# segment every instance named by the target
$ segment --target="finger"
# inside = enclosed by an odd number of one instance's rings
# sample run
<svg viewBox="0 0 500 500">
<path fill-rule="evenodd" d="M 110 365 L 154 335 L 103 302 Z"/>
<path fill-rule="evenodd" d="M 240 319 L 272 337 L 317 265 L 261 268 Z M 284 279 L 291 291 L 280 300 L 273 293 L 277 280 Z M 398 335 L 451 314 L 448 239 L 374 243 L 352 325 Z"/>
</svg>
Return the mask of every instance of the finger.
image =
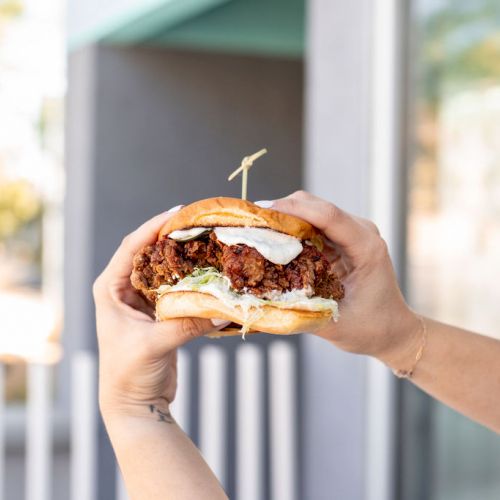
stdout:
<svg viewBox="0 0 500 500">
<path fill-rule="evenodd" d="M 336 207 L 338 210 L 353 219 L 357 222 L 362 226 L 368 229 L 372 232 L 378 236 L 380 236 L 379 230 L 375 223 L 368 219 L 351 214 L 341 210 L 340 208 Z M 287 198 L 292 198 L 303 201 L 318 202 L 324 202 L 329 203 L 323 199 L 313 195 L 305 191 L 297 191 L 286 197 Z"/>
<path fill-rule="evenodd" d="M 341 252 L 339 251 L 339 247 L 326 238 L 323 238 L 323 247 L 322 252 L 330 263 L 332 263 L 336 261 L 341 258 Z"/>
<path fill-rule="evenodd" d="M 178 206 L 154 217 L 143 224 L 137 229 L 125 237 L 111 259 L 103 274 L 108 277 L 121 278 L 130 276 L 133 268 L 133 257 L 143 247 L 156 241 L 159 232 L 161 228 L 172 215 L 174 212 L 179 210 L 182 206 Z"/>
<path fill-rule="evenodd" d="M 202 336 L 208 333 L 222 329 L 228 325 L 230 321 L 214 319 L 191 318 L 187 317 L 175 319 L 165 320 L 156 323 L 154 327 L 155 334 L 158 338 L 158 342 L 162 344 L 162 348 L 167 351 L 177 348 L 194 339 Z"/>
<path fill-rule="evenodd" d="M 332 264 L 332 269 L 340 280 L 343 281 L 346 277 L 349 274 L 350 270 L 347 264 L 344 259 L 339 259 Z"/>
<path fill-rule="evenodd" d="M 275 200 L 272 205 L 272 208 L 295 216 L 303 219 L 315 226 L 321 231 L 332 241 L 341 247 L 348 254 L 357 254 L 369 235 L 368 229 L 364 226 L 353 216 L 342 210 L 333 204 L 327 201 L 304 192 L 297 192 L 285 198 Z"/>
<path fill-rule="evenodd" d="M 123 302 L 132 308 L 140 311 L 146 314 L 152 318 L 156 317 L 155 316 L 155 310 L 153 305 L 142 296 L 134 289 L 131 287 L 124 290 L 119 298 Z"/>
<path fill-rule="evenodd" d="M 378 226 L 373 222 L 371 220 L 355 216 L 355 219 L 363 226 L 369 230 L 374 234 L 378 236 L 381 236 Z"/>
</svg>

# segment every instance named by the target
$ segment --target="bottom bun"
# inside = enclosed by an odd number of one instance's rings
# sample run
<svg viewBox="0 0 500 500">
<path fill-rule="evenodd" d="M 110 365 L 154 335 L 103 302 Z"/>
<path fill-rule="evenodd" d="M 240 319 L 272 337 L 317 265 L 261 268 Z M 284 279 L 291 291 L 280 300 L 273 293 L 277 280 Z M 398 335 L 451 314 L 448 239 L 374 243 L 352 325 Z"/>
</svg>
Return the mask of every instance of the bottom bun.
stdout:
<svg viewBox="0 0 500 500">
<path fill-rule="evenodd" d="M 239 307 L 233 308 L 211 295 L 193 291 L 177 291 L 163 294 L 158 300 L 156 306 L 156 315 L 158 320 L 162 320 L 185 317 L 195 317 L 211 319 L 215 318 L 228 320 L 240 324 L 245 323 L 245 312 Z M 330 321 L 332 315 L 330 311 L 314 311 L 277 308 L 273 306 L 264 306 L 259 308 L 254 321 L 247 325 L 248 329 L 247 333 L 293 334 L 317 330 Z M 221 330 L 208 335 L 212 337 L 219 337 L 240 334 L 240 331 L 229 327 L 227 331 Z M 256 308 L 250 308 L 248 313 L 250 317 L 257 312 Z"/>
</svg>

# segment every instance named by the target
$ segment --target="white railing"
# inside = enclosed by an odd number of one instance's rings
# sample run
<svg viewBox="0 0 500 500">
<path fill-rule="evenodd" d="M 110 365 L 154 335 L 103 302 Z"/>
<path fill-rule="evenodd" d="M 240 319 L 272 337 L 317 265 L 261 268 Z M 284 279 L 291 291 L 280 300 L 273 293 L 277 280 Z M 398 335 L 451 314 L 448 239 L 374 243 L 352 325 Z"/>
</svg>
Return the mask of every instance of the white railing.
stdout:
<svg viewBox="0 0 500 500">
<path fill-rule="evenodd" d="M 269 349 L 270 369 L 270 431 L 271 441 L 270 445 L 272 479 L 271 484 L 271 499 L 276 500 L 296 500 L 298 494 L 295 480 L 298 470 L 296 462 L 298 448 L 296 440 L 296 410 L 295 405 L 297 390 L 295 382 L 297 374 L 297 369 L 293 346 L 284 341 L 277 341 L 272 343 Z"/>
<path fill-rule="evenodd" d="M 51 488 L 50 481 L 52 469 L 52 367 L 38 364 L 30 364 L 27 371 L 27 415 L 26 438 L 26 500 L 51 500 Z"/>
<path fill-rule="evenodd" d="M 295 346 L 279 339 L 269 345 L 267 359 L 263 347 L 249 342 L 241 344 L 236 353 L 236 381 L 236 494 L 240 500 L 251 500 L 265 497 L 265 460 L 266 446 L 270 447 L 270 487 L 272 500 L 293 500 L 297 498 L 296 483 L 297 462 L 296 419 L 296 365 Z M 67 466 L 70 482 L 69 500 L 95 500 L 97 496 L 97 365 L 95 355 L 89 352 L 77 352 L 72 355 L 71 370 L 71 393 L 69 454 Z M 60 500 L 52 483 L 54 471 L 54 437 L 53 384 L 56 367 L 33 364 L 27 366 L 27 384 L 25 470 L 25 500 Z M 228 363 L 227 354 L 222 345 L 203 346 L 199 353 L 199 434 L 201 451 L 223 484 L 227 484 L 227 391 Z M 180 350 L 178 360 L 179 389 L 172 411 L 182 428 L 188 432 L 192 382 L 190 378 L 192 360 L 189 352 Z M 5 368 L 0 362 L 0 500 L 6 499 L 5 455 L 6 451 L 5 428 Z M 118 467 L 116 471 L 116 500 L 128 499 Z M 264 443 L 265 414 L 269 414 L 270 443 Z M 268 391 L 269 401 L 265 400 L 265 359 L 268 360 L 269 386 Z M 24 500 L 11 497 L 7 500 Z"/>
<path fill-rule="evenodd" d="M 95 356 L 91 353 L 83 351 L 75 354 L 73 358 L 71 392 L 72 396 L 71 415 L 71 500 L 94 500 L 96 496 L 97 458 L 97 421 L 96 417 L 97 411 L 97 372 Z"/>
<path fill-rule="evenodd" d="M 54 419 L 53 406 L 54 366 L 38 364 L 27 364 L 27 387 L 26 408 L 22 415 L 25 419 L 25 490 L 24 499 L 29 500 L 54 500 L 52 480 L 53 474 L 53 437 Z M 70 475 L 71 493 L 70 500 L 96 500 L 96 453 L 97 441 L 96 366 L 95 355 L 87 352 L 77 352 L 72 359 L 72 379 L 71 392 L 72 396 L 70 444 L 70 453 L 67 471 Z M 5 378 L 6 366 L 0 362 L 0 500 L 23 500 L 19 498 L 7 497 L 7 486 L 6 467 L 8 459 L 6 455 L 7 441 L 6 437 L 8 408 L 6 404 Z"/>
<path fill-rule="evenodd" d="M 238 349 L 236 359 L 237 382 L 236 393 L 236 408 L 237 418 L 236 422 L 237 454 L 237 469 L 236 473 L 237 489 L 237 499 L 242 500 L 251 500 L 265 498 L 264 489 L 264 446 L 263 439 L 258 437 L 263 435 L 265 395 L 264 390 L 264 361 L 263 351 L 253 344 L 247 343 Z"/>
<path fill-rule="evenodd" d="M 226 406 L 227 382 L 227 359 L 224 351 L 217 346 L 206 346 L 201 351 L 199 356 L 200 384 L 200 400 L 199 404 L 200 412 L 199 420 L 200 434 L 200 449 L 207 462 L 216 475 L 223 486 L 227 485 L 226 480 L 227 455 L 226 448 L 227 438 L 226 434 L 227 424 Z"/>
</svg>

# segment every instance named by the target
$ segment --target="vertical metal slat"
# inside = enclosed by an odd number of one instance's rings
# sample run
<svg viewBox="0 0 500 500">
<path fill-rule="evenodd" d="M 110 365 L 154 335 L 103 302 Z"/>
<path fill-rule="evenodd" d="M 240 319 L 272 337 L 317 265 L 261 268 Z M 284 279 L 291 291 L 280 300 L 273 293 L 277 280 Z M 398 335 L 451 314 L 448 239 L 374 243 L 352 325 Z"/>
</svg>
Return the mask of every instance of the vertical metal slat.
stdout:
<svg viewBox="0 0 500 500">
<path fill-rule="evenodd" d="M 29 364 L 28 369 L 27 419 L 26 438 L 26 500 L 51 500 L 51 486 L 50 481 L 52 470 L 52 425 L 51 421 L 52 415 L 51 411 L 52 403 L 51 398 L 52 390 L 52 367 L 40 364 Z"/>
<path fill-rule="evenodd" d="M 181 349 L 178 351 L 177 362 L 177 368 L 178 380 L 177 391 L 175 399 L 171 405 L 171 410 L 172 414 L 181 428 L 187 433 L 189 432 L 190 424 L 190 410 L 189 406 L 190 401 L 191 381 L 191 360 L 190 353 L 185 349 Z"/>
<path fill-rule="evenodd" d="M 251 500 L 264 498 L 264 476 L 263 469 L 264 465 L 263 454 L 264 450 L 263 431 L 264 402 L 263 393 L 264 378 L 263 369 L 263 352 L 256 344 L 246 344 L 237 349 L 236 354 L 237 377 L 236 398 L 237 411 L 236 415 L 237 457 L 236 484 L 236 497 L 240 500 Z"/>
<path fill-rule="evenodd" d="M 71 500 L 94 500 L 96 495 L 97 459 L 97 398 L 96 361 L 93 353 L 84 351 L 75 352 L 72 362 L 72 390 L 71 413 Z"/>
<path fill-rule="evenodd" d="M 270 442 L 271 466 L 271 499 L 276 500 L 296 500 L 298 488 L 297 475 L 297 420 L 295 399 L 297 394 L 296 379 L 296 367 L 295 346 L 287 341 L 276 341 L 271 344 L 269 348 L 270 378 L 270 432 L 271 438 Z"/>
<path fill-rule="evenodd" d="M 227 440 L 226 431 L 226 415 L 224 411 L 227 391 L 227 382 L 226 378 L 227 366 L 227 360 L 223 350 L 214 346 L 206 346 L 200 350 L 199 356 L 200 382 L 200 448 L 203 455 L 223 486 L 226 487 L 226 463 L 227 458 L 226 453 Z"/>
</svg>

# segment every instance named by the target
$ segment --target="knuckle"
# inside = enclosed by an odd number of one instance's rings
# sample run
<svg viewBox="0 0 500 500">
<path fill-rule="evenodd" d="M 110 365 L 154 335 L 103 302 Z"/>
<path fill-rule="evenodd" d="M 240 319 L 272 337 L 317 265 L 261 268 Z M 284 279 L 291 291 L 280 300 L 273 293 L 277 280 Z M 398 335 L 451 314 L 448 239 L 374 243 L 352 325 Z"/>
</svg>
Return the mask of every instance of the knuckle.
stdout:
<svg viewBox="0 0 500 500">
<path fill-rule="evenodd" d="M 287 200 L 288 205 L 292 210 L 298 208 L 299 203 L 297 199 L 295 198 L 291 198 Z"/>
<path fill-rule="evenodd" d="M 339 210 L 337 206 L 333 204 L 329 203 L 325 203 L 324 209 L 322 211 L 324 215 L 324 217 L 328 224 L 338 219 L 339 214 Z"/>
<path fill-rule="evenodd" d="M 99 275 L 95 280 L 92 287 L 93 294 L 94 298 L 98 298 L 101 297 L 104 291 L 104 285 L 102 277 L 102 275 Z"/>
<path fill-rule="evenodd" d="M 181 331 L 184 336 L 189 339 L 195 338 L 199 336 L 201 332 L 199 325 L 194 319 L 190 318 L 181 318 Z"/>
<path fill-rule="evenodd" d="M 378 226 L 374 223 L 370 221 L 370 226 L 373 231 L 377 236 L 381 236 L 380 230 L 379 230 Z"/>
<path fill-rule="evenodd" d="M 304 201 L 310 200 L 314 198 L 310 193 L 304 190 L 298 190 L 294 192 L 287 198 L 289 198 Z"/>
<path fill-rule="evenodd" d="M 290 196 L 285 198 L 278 201 L 277 205 L 283 209 L 285 210 L 289 210 L 293 212 L 294 210 L 298 208 L 298 203 L 297 199 L 292 197 L 293 195 Z"/>
<path fill-rule="evenodd" d="M 122 238 L 122 240 L 121 245 L 125 247 L 126 245 L 127 247 L 130 242 L 131 235 L 129 234 L 128 234 Z"/>
<path fill-rule="evenodd" d="M 125 247 L 129 246 L 131 242 L 133 237 L 133 233 L 130 233 L 123 237 L 123 238 L 121 242 L 121 245 Z"/>
<path fill-rule="evenodd" d="M 388 246 L 386 242 L 382 237 L 378 236 L 373 239 L 372 247 L 371 245 L 372 254 L 376 257 L 381 259 L 386 257 L 389 255 Z"/>
<path fill-rule="evenodd" d="M 365 222 L 366 227 L 372 232 L 378 236 L 380 236 L 380 232 L 378 227 L 373 221 L 366 219 Z"/>
</svg>

